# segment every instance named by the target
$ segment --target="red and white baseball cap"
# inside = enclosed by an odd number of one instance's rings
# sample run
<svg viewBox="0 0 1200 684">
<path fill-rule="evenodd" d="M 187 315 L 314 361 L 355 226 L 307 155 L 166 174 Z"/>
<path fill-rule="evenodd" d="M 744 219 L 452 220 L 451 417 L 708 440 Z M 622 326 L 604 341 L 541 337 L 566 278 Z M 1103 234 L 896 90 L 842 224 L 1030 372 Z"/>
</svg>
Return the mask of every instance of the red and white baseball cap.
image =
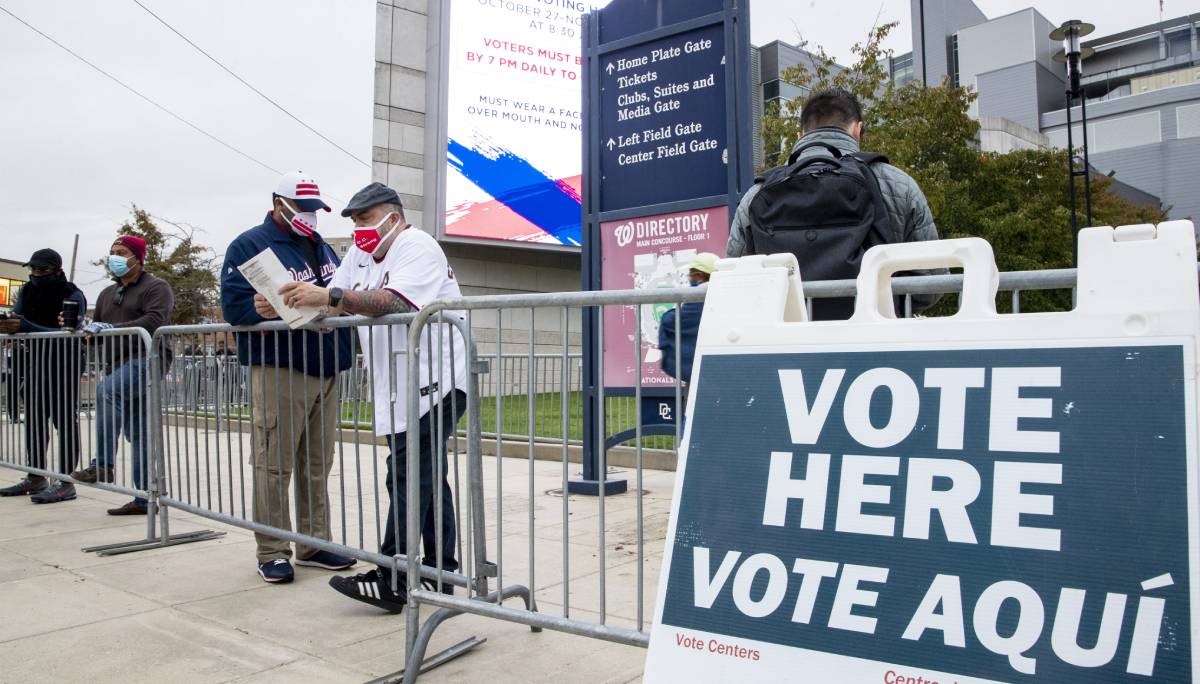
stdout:
<svg viewBox="0 0 1200 684">
<path fill-rule="evenodd" d="M 285 173 L 278 183 L 275 194 L 282 197 L 292 199 L 302 212 L 314 212 L 319 209 L 323 209 L 328 212 L 332 209 L 322 200 L 317 183 L 312 177 L 300 171 Z"/>
</svg>

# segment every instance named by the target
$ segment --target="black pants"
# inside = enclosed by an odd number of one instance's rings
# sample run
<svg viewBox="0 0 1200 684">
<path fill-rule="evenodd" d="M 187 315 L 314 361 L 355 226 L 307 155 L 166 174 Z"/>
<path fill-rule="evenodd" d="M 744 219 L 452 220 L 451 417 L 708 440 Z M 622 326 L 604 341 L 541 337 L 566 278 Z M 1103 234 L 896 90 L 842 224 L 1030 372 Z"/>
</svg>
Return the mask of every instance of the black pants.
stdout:
<svg viewBox="0 0 1200 684">
<path fill-rule="evenodd" d="M 439 428 L 443 438 L 449 437 L 466 408 L 466 394 L 459 389 L 451 395 L 446 395 L 439 407 L 432 408 L 419 422 L 420 466 L 419 480 L 421 533 L 424 565 L 437 566 L 437 522 L 435 508 L 435 454 L 441 465 L 441 517 L 442 569 L 455 572 L 459 566 L 455 557 L 456 543 L 456 524 L 452 490 L 449 484 L 445 439 L 435 444 Z M 380 553 L 386 556 L 393 556 L 397 553 L 406 554 L 407 532 L 406 492 L 407 432 L 387 436 L 390 452 L 387 462 L 386 485 L 390 499 L 385 531 L 381 542 Z M 397 490 L 393 490 L 392 472 L 396 472 Z M 390 568 L 381 568 L 381 572 L 390 577 Z M 440 415 L 440 424 L 435 422 Z M 401 583 L 405 575 L 401 572 Z"/>
<path fill-rule="evenodd" d="M 45 368 L 26 374 L 23 395 L 25 410 L 25 433 L 28 462 L 31 467 L 47 469 L 46 453 L 51 437 L 50 427 L 52 423 L 58 434 L 58 473 L 69 474 L 76 468 L 80 446 L 80 440 L 78 416 L 79 406 L 79 368 L 69 363 L 64 367 L 55 369 Z"/>
</svg>

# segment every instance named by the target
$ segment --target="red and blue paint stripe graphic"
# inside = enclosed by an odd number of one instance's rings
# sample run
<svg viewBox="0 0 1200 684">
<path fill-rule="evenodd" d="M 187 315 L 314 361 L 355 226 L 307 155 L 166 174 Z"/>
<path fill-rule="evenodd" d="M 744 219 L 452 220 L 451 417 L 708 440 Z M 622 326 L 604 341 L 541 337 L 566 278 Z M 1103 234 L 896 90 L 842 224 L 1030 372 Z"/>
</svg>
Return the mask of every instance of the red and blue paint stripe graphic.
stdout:
<svg viewBox="0 0 1200 684">
<path fill-rule="evenodd" d="M 470 148 L 451 138 L 448 142 L 448 162 L 468 180 L 509 209 L 545 232 L 561 244 L 579 246 L 582 240 L 581 219 L 581 198 L 574 188 L 564 182 L 550 177 L 521 157 L 504 148 L 494 147 L 480 149 Z"/>
</svg>

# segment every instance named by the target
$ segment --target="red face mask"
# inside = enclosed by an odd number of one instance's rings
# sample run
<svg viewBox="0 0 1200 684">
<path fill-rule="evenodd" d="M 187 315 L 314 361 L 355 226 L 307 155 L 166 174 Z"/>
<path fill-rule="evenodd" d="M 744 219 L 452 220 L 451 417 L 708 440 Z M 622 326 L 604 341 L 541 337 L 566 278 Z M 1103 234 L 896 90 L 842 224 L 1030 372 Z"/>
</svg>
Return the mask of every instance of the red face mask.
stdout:
<svg viewBox="0 0 1200 684">
<path fill-rule="evenodd" d="M 377 223 L 373 226 L 360 228 L 356 228 L 353 233 L 353 238 L 355 246 L 366 253 L 373 255 L 385 236 L 379 234 L 379 227 L 392 216 L 394 212 L 390 212 Z"/>
</svg>

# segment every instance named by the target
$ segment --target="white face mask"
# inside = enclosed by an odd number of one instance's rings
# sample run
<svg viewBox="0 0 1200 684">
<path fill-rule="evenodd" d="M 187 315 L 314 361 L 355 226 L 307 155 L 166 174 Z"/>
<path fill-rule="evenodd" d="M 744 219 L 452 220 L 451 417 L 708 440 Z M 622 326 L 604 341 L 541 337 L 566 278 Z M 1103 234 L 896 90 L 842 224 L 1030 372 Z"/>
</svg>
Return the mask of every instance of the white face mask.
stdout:
<svg viewBox="0 0 1200 684">
<path fill-rule="evenodd" d="M 287 213 L 291 213 L 292 217 L 288 220 L 290 227 L 295 234 L 304 237 L 309 237 L 313 235 L 317 227 L 317 214 L 314 212 L 298 212 L 281 199 L 281 206 L 285 209 Z"/>
</svg>

